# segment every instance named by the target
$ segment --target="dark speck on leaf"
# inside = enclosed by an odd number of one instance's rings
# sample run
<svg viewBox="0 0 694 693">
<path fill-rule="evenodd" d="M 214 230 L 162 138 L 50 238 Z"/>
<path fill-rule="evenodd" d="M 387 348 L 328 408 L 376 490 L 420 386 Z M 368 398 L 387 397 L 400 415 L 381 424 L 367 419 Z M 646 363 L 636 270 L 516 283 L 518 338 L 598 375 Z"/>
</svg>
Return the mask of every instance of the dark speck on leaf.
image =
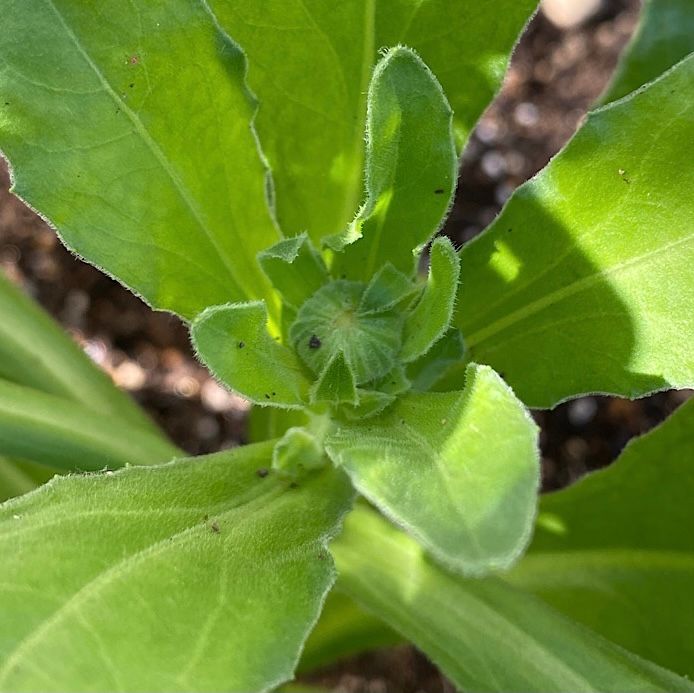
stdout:
<svg viewBox="0 0 694 693">
<path fill-rule="evenodd" d="M 260 468 L 256 470 L 256 475 L 260 478 L 265 478 L 269 475 L 269 470 L 266 468 Z"/>
<path fill-rule="evenodd" d="M 139 62 L 139 57 L 136 55 L 131 55 L 128 61 L 131 65 L 137 65 Z"/>
<path fill-rule="evenodd" d="M 129 88 L 134 88 L 134 83 L 130 83 L 129 86 Z"/>
<path fill-rule="evenodd" d="M 270 399 L 270 395 L 267 393 L 265 393 L 264 396 L 266 399 Z"/>
<path fill-rule="evenodd" d="M 276 392 L 273 391 L 271 394 L 273 395 L 271 396 L 276 396 Z"/>
<path fill-rule="evenodd" d="M 218 533 L 220 532 L 220 528 L 217 522 L 213 521 L 210 525 L 210 528 L 213 533 Z"/>
<path fill-rule="evenodd" d="M 320 348 L 322 343 L 320 339 L 319 339 L 315 334 L 310 337 L 308 344 L 309 348 L 313 349 L 317 349 Z"/>
<path fill-rule="evenodd" d="M 507 231 L 507 233 L 511 233 L 513 229 L 512 228 L 508 228 Z"/>
<path fill-rule="evenodd" d="M 242 341 L 241 340 L 238 344 L 238 348 L 241 349 L 243 349 L 245 347 L 245 343 Z"/>
<path fill-rule="evenodd" d="M 444 194 L 444 192 L 445 192 L 443 188 L 439 188 L 434 191 L 434 194 L 439 195 Z"/>
<path fill-rule="evenodd" d="M 299 487 L 299 484 L 296 482 L 291 482 L 289 486 L 290 489 L 295 489 Z"/>
</svg>

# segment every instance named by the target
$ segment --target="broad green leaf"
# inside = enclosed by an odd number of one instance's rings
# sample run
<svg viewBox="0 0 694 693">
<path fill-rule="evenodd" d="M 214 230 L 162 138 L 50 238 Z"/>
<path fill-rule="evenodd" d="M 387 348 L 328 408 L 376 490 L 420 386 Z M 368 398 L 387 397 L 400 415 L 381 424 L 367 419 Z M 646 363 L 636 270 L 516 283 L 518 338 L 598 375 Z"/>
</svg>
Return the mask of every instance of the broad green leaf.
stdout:
<svg viewBox="0 0 694 693">
<path fill-rule="evenodd" d="M 399 47 L 389 50 L 376 67 L 369 87 L 366 132 L 366 156 L 365 173 L 367 198 L 354 221 L 345 233 L 343 242 L 350 244 L 334 258 L 338 273 L 345 272 L 350 279 L 368 280 L 387 262 L 410 277 L 415 273 L 418 258 L 414 252 L 428 242 L 441 225 L 451 202 L 456 182 L 458 162 L 452 131 L 452 111 L 436 78 L 416 54 L 405 48 Z"/>
<path fill-rule="evenodd" d="M 262 406 L 271 406 L 295 408 L 307 403 L 309 383 L 295 354 L 270 336 L 267 325 L 268 321 L 267 311 L 263 302 L 215 306 L 207 309 L 196 318 L 191 327 L 192 340 L 198 355 L 217 378 L 253 402 Z"/>
<path fill-rule="evenodd" d="M 303 303 L 324 284 L 328 282 L 329 277 L 324 262 L 309 240 L 308 236 L 304 233 L 289 239 L 285 239 L 260 253 L 258 257 L 261 267 L 273 285 L 280 293 L 285 302 L 295 309 L 300 308 Z"/>
<path fill-rule="evenodd" d="M 679 691 L 694 690 L 692 683 L 628 652 L 559 614 L 532 596 L 512 588 L 497 579 L 465 579 L 446 572 L 426 557 L 417 543 L 391 526 L 375 513 L 359 506 L 346 520 L 344 532 L 331 547 L 339 573 L 338 587 L 425 652 L 460 689 L 474 691 L 572 693 L 583 691 L 623 693 L 627 691 Z"/>
<path fill-rule="evenodd" d="M 120 421 L 91 407 L 2 380 L 0 380 L 0 454 L 27 459 L 62 470 L 96 470 L 119 467 L 129 464 L 140 465 L 166 462 L 181 454 L 178 449 L 155 432 Z"/>
<path fill-rule="evenodd" d="M 537 593 L 558 609 L 632 651 L 682 674 L 694 677 L 694 590 L 694 522 L 692 461 L 694 457 L 694 400 L 690 400 L 656 430 L 632 442 L 614 464 L 605 470 L 591 474 L 568 489 L 545 496 L 542 500 L 536 535 L 529 552 L 510 577 L 512 581 Z"/>
<path fill-rule="evenodd" d="M 511 565 L 528 542 L 534 518 L 539 474 L 536 426 L 522 405 L 498 376 L 489 367 L 470 365 L 464 391 L 449 393 L 415 393 L 403 396 L 381 416 L 352 424 L 342 424 L 326 442 L 326 450 L 335 463 L 348 473 L 358 491 L 417 538 L 436 558 L 456 570 L 477 574 Z"/>
<path fill-rule="evenodd" d="M 402 643 L 402 638 L 388 627 L 384 623 L 356 605 L 352 599 L 334 589 L 328 596 L 318 621 L 306 642 L 298 668 L 298 672 L 307 672 L 361 652 Z"/>
<path fill-rule="evenodd" d="M 126 395 L 115 386 L 111 381 L 59 327 L 43 310 L 9 282 L 0 270 L 0 378 L 79 402 L 95 409 L 101 413 L 114 415 L 131 424 L 154 430 L 154 426 L 141 409 Z"/>
<path fill-rule="evenodd" d="M 420 300 L 405 321 L 403 331 L 403 345 L 400 358 L 405 362 L 411 362 L 427 353 L 444 334 L 448 328 L 453 314 L 460 272 L 460 262 L 450 241 L 444 237 L 439 237 L 432 243 L 428 281 Z"/>
<path fill-rule="evenodd" d="M 346 360 L 343 351 L 337 351 L 327 364 L 315 383 L 311 390 L 311 403 L 320 402 L 345 403 L 356 405 L 358 402 L 358 398 L 355 380 L 355 375 L 350 364 Z"/>
<path fill-rule="evenodd" d="M 588 392 L 603 392 L 634 397 L 662 388 L 694 386 L 694 280 L 694 232 L 691 221 L 694 214 L 694 101 L 690 90 L 694 79 L 693 56 L 635 95 L 594 112 L 568 146 L 534 179 L 517 190 L 490 229 L 461 250 L 462 280 L 456 316 L 472 360 L 494 366 L 529 407 L 549 407 L 566 398 Z"/>
<path fill-rule="evenodd" d="M 59 477 L 37 491 L 0 507 L 0 545 L 3 558 L 0 633 L 0 689 L 5 690 L 108 691 L 112 690 L 263 691 L 290 678 L 300 650 L 335 576 L 327 546 L 350 502 L 351 492 L 346 479 L 332 468 L 305 478 L 296 489 L 275 474 L 264 477 L 255 472 L 269 465 L 272 442 L 156 467 L 126 469 L 112 474 Z"/>
<path fill-rule="evenodd" d="M 245 64 L 239 49 L 218 29 L 203 3 L 185 0 L 162 3 L 109 0 L 86 4 L 80 0 L 10 0 L 4 2 L 0 38 L 0 93 L 0 146 L 13 166 L 13 191 L 46 216 L 73 250 L 125 283 L 155 307 L 171 310 L 189 319 L 209 305 L 267 296 L 268 285 L 255 260 L 258 251 L 279 239 L 266 202 L 265 172 L 250 125 L 256 107 L 245 88 Z"/>
<path fill-rule="evenodd" d="M 335 4 L 319 0 L 285 0 L 278 2 L 251 0 L 209 0 L 209 4 L 226 31 L 240 44 L 249 59 L 248 84 L 261 103 L 255 124 L 274 176 L 278 220 L 288 236 L 307 230 L 313 239 L 340 232 L 351 222 L 362 200 L 363 137 L 369 79 L 382 47 L 404 44 L 416 49 L 440 80 L 454 110 L 460 145 L 500 84 L 514 42 L 537 3 L 533 0 L 496 0 L 493 13 L 482 4 L 465 0 L 348 0 Z"/>
<path fill-rule="evenodd" d="M 639 25 L 621 60 L 614 78 L 602 98 L 603 102 L 613 101 L 626 95 L 659 76 L 694 50 L 694 7 L 691 0 L 643 0 L 643 6 Z"/>
</svg>

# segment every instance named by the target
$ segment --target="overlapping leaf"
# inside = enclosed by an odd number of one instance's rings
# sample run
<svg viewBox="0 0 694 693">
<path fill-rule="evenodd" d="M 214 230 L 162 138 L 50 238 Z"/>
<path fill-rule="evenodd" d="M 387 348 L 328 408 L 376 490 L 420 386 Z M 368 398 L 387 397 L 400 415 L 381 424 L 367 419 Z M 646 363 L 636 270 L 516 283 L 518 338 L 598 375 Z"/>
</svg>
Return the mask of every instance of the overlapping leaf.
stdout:
<svg viewBox="0 0 694 693">
<path fill-rule="evenodd" d="M 86 5 L 78 0 L 10 0 L 4 3 L 0 28 L 0 146 L 14 168 L 14 191 L 49 219 L 72 249 L 134 289 L 155 307 L 169 309 L 189 318 L 210 305 L 265 296 L 269 287 L 255 260 L 256 253 L 279 238 L 266 203 L 265 173 L 250 126 L 255 107 L 244 86 L 244 61 L 237 47 L 220 32 L 202 3 L 184 0 L 165 3 L 107 1 Z"/>
<path fill-rule="evenodd" d="M 535 512 L 538 477 L 537 431 L 533 421 L 503 381 L 488 367 L 469 366 L 464 392 L 404 395 L 381 416 L 352 424 L 343 424 L 326 442 L 326 450 L 336 464 L 346 470 L 357 489 L 387 515 L 406 528 L 438 559 L 457 570 L 470 573 L 479 573 L 509 565 L 519 554 L 528 540 Z"/>
<path fill-rule="evenodd" d="M 528 554 L 510 577 L 513 581 L 539 594 L 558 609 L 632 651 L 684 675 L 694 676 L 694 635 L 690 626 L 694 620 L 694 511 L 691 500 L 694 493 L 692 462 L 694 458 L 694 400 L 690 400 L 657 430 L 633 442 L 609 469 L 589 475 L 571 488 L 543 497 L 536 536 Z"/>
<path fill-rule="evenodd" d="M 462 281 L 456 317 L 472 359 L 495 367 L 529 406 L 547 407 L 575 394 L 600 391 L 634 397 L 654 390 L 694 385 L 694 285 L 691 270 L 694 259 L 694 233 L 691 221 L 694 214 L 694 100 L 690 97 L 694 74 L 694 58 L 690 57 L 634 96 L 594 112 L 569 145 L 536 178 L 518 190 L 489 230 L 462 250 Z"/>
<path fill-rule="evenodd" d="M 316 618 L 335 573 L 326 547 L 350 501 L 351 489 L 343 476 L 332 468 L 305 478 L 296 489 L 273 474 L 256 473 L 269 466 L 272 442 L 162 466 L 126 469 L 109 475 L 59 478 L 35 492 L 0 507 L 0 542 L 3 558 L 0 631 L 0 687 L 4 690 L 143 690 L 258 691 L 277 685 L 291 676 L 302 644 Z"/>
<path fill-rule="evenodd" d="M 338 586 L 371 612 L 381 618 L 424 651 L 461 690 L 519 693 L 533 691 L 550 693 L 648 691 L 694 691 L 693 683 L 634 655 L 567 619 L 534 597 L 512 588 L 497 579 L 471 580 L 447 573 L 424 555 L 419 545 L 371 511 L 358 507 L 347 520 L 344 532 L 332 548 L 340 576 Z"/>
<path fill-rule="evenodd" d="M 608 102 L 621 98 L 654 79 L 681 60 L 694 50 L 694 8 L 690 0 L 644 0 L 639 25 L 619 64 L 617 71 L 602 100 Z"/>
<path fill-rule="evenodd" d="M 363 138 L 368 83 L 381 48 L 404 44 L 415 49 L 440 80 L 454 110 L 460 146 L 500 83 L 514 42 L 537 4 L 534 0 L 497 0 L 493 14 L 483 5 L 465 0 L 346 0 L 337 4 L 314 0 L 286 0 L 276 3 L 253 0 L 210 0 L 210 6 L 225 29 L 241 45 L 249 60 L 248 84 L 261 103 L 256 126 L 274 176 L 278 219 L 285 233 L 292 235 L 307 229 L 314 240 L 343 230 L 354 216 L 362 200 Z"/>
</svg>

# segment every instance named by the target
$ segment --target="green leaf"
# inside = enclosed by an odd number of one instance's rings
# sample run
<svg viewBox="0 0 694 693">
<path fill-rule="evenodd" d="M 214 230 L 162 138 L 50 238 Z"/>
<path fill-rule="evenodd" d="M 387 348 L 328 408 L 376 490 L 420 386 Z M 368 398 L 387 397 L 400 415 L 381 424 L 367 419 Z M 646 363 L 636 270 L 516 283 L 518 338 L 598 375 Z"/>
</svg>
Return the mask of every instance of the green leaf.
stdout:
<svg viewBox="0 0 694 693">
<path fill-rule="evenodd" d="M 475 580 L 462 578 L 446 572 L 427 558 L 417 543 L 392 527 L 372 511 L 359 507 L 346 519 L 344 532 L 331 547 L 339 573 L 338 587 L 422 649 L 461 690 L 519 692 L 564 692 L 685 691 L 694 689 L 691 683 L 622 649 L 588 630 L 573 623 L 538 600 L 495 579 Z"/>
<path fill-rule="evenodd" d="M 296 479 L 303 475 L 306 470 L 318 469 L 326 464 L 326 458 L 320 440 L 308 429 L 300 427 L 292 427 L 287 430 L 282 437 L 275 445 L 272 455 L 272 468 L 279 473 Z"/>
<path fill-rule="evenodd" d="M 155 426 L 131 398 L 118 389 L 112 382 L 38 305 L 10 283 L 0 270 L 0 378 L 72 400 L 93 408 L 104 414 L 112 414 L 132 425 L 155 430 Z"/>
<path fill-rule="evenodd" d="M 694 9 L 690 0 L 644 0 L 639 25 L 621 60 L 616 73 L 601 101 L 607 102 L 619 99 L 659 76 L 694 50 Z"/>
<path fill-rule="evenodd" d="M 543 497 L 535 538 L 528 554 L 510 576 L 512 581 L 537 593 L 558 609 L 632 651 L 682 674 L 694 677 L 694 635 L 691 626 L 694 621 L 694 510 L 691 500 L 694 495 L 694 478 L 691 467 L 694 456 L 694 400 L 690 400 L 654 431 L 632 442 L 611 467 L 589 475 L 570 488 Z"/>
<path fill-rule="evenodd" d="M 226 31 L 241 45 L 249 59 L 248 84 L 261 103 L 255 124 L 274 176 L 278 220 L 288 236 L 307 230 L 314 240 L 342 231 L 354 217 L 361 201 L 367 87 L 380 47 L 404 44 L 415 48 L 439 78 L 455 112 L 460 145 L 499 86 L 515 40 L 537 4 L 535 0 L 496 0 L 493 12 L 469 0 L 430 0 L 421 3 L 410 0 L 345 0 L 338 4 L 315 0 L 288 0 L 260 3 L 255 0 L 212 0 L 208 2 Z"/>
<path fill-rule="evenodd" d="M 3 558 L 3 575 L 0 590 L 3 617 L 0 621 L 0 687 L 4 690 L 145 690 L 248 691 L 265 690 L 290 678 L 300 650 L 335 576 L 327 546 L 350 502 L 351 491 L 344 477 L 331 469 L 306 477 L 297 489 L 273 473 L 263 479 L 255 470 L 269 465 L 272 442 L 157 467 L 127 469 L 113 474 L 58 478 L 33 493 L 0 508 L 0 542 Z"/>
<path fill-rule="evenodd" d="M 350 279 L 369 280 L 387 261 L 410 277 L 415 273 L 418 258 L 414 252 L 431 239 L 442 223 L 451 202 L 456 182 L 458 163 L 453 137 L 451 108 L 436 78 L 416 54 L 405 48 L 400 47 L 389 50 L 376 67 L 369 88 L 366 130 L 366 201 L 336 249 L 345 244 L 350 244 L 335 259 L 338 273 L 345 272 Z"/>
<path fill-rule="evenodd" d="M 311 390 L 311 403 L 321 402 L 344 403 L 356 405 L 358 402 L 358 398 L 355 380 L 355 374 L 345 358 L 344 352 L 338 350 L 328 363 Z"/>
<path fill-rule="evenodd" d="M 31 460 L 61 470 L 96 470 L 119 467 L 129 464 L 142 465 L 166 462 L 180 455 L 180 451 L 157 433 L 116 420 L 113 416 L 84 405 L 36 390 L 0 380 L 0 454 Z"/>
<path fill-rule="evenodd" d="M 694 385 L 694 354 L 691 336 L 694 332 L 694 234 L 691 221 L 694 214 L 694 140 L 692 136 L 694 63 L 693 56 L 635 95 L 594 112 L 568 146 L 534 179 L 517 190 L 490 229 L 464 248 L 461 254 L 462 277 L 456 321 L 462 331 L 472 360 L 494 366 L 529 407 L 549 407 L 566 398 L 588 392 L 602 392 L 634 397 L 656 390 Z"/>
<path fill-rule="evenodd" d="M 263 406 L 297 408 L 307 402 L 309 383 L 295 354 L 270 336 L 267 325 L 268 321 L 267 311 L 264 302 L 249 303 L 210 307 L 201 313 L 191 325 L 191 336 L 197 354 L 217 378 L 253 402 Z"/>
<path fill-rule="evenodd" d="M 458 364 L 463 358 L 465 354 L 465 346 L 460 331 L 456 329 L 450 329 L 442 338 L 438 340 L 426 354 L 407 366 L 407 376 L 411 380 L 413 390 L 425 391 L 431 388 L 451 366 Z"/>
<path fill-rule="evenodd" d="M 352 599 L 334 589 L 328 596 L 317 624 L 307 639 L 298 668 L 298 672 L 306 672 L 335 662 L 340 659 L 373 649 L 402 644 L 402 638 L 387 627 L 384 623 L 356 605 Z"/>
<path fill-rule="evenodd" d="M 450 241 L 443 236 L 435 240 L 431 248 L 429 276 L 426 286 L 420 300 L 406 319 L 403 330 L 403 345 L 400 358 L 405 362 L 411 362 L 428 352 L 431 348 L 444 334 L 448 328 L 453 314 L 460 272 L 460 262 Z"/>
<path fill-rule="evenodd" d="M 241 52 L 217 27 L 202 3 L 178 0 L 164 4 L 110 0 L 88 5 L 78 0 L 12 0 L 4 4 L 0 43 L 0 87 L 4 105 L 0 105 L 0 145 L 14 168 L 14 192 L 46 216 L 73 250 L 125 283 L 155 307 L 172 310 L 189 319 L 209 305 L 267 296 L 269 287 L 255 259 L 257 252 L 280 238 L 266 204 L 265 172 L 250 125 L 256 107 L 245 89 L 245 65 Z"/>
<path fill-rule="evenodd" d="M 346 470 L 358 491 L 417 538 L 436 558 L 456 570 L 476 574 L 510 565 L 528 542 L 534 518 L 539 474 L 536 426 L 526 411 L 499 377 L 488 367 L 470 365 L 465 391 L 452 393 L 417 393 L 403 396 L 381 417 L 342 426 L 326 442 L 326 451 L 336 464 Z"/>
<path fill-rule="evenodd" d="M 0 502 L 27 493 L 47 481 L 55 475 L 56 471 L 34 463 L 0 457 Z"/>
<path fill-rule="evenodd" d="M 261 267 L 275 288 L 279 291 L 286 303 L 297 310 L 303 303 L 324 284 L 328 282 L 329 276 L 323 260 L 312 245 L 306 233 L 287 239 L 285 239 L 260 253 L 258 257 Z"/>
<path fill-rule="evenodd" d="M 317 375 L 322 374 L 330 362 L 341 353 L 354 374 L 356 383 L 360 385 L 385 375 L 395 367 L 401 343 L 402 319 L 395 311 L 374 312 L 360 308 L 365 285 L 347 280 L 336 280 L 324 286 L 303 305 L 290 329 L 290 338 L 302 361 Z"/>
<path fill-rule="evenodd" d="M 418 287 L 404 274 L 396 269 L 390 262 L 386 262 L 380 270 L 372 277 L 363 294 L 359 306 L 359 310 L 365 312 L 383 312 L 401 305 L 411 299 Z"/>
</svg>

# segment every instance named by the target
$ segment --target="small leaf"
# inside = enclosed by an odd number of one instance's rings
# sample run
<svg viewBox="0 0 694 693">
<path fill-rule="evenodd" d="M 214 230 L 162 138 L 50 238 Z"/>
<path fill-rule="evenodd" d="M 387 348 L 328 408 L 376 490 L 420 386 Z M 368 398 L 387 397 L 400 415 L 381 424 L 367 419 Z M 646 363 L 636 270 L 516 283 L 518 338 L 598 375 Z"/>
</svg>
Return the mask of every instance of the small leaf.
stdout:
<svg viewBox="0 0 694 693">
<path fill-rule="evenodd" d="M 496 579 L 465 579 L 447 572 L 426 557 L 417 543 L 391 526 L 375 513 L 363 507 L 357 507 L 346 520 L 343 533 L 331 547 L 339 573 L 338 588 L 403 635 L 427 655 L 460 690 L 505 693 L 574 693 L 578 691 L 598 693 L 623 693 L 627 691 L 671 692 L 694 690 L 691 682 L 640 658 L 567 619 L 539 600 Z"/>
<path fill-rule="evenodd" d="M 694 403 L 694 398 L 685 403 L 660 427 L 630 443 L 615 463 L 606 469 L 592 473 L 567 489 L 544 496 L 541 502 L 535 538 L 522 562 L 509 576 L 513 582 L 538 594 L 559 610 L 630 650 L 684 675 L 694 677 L 694 590 L 694 504 L 694 475 L 691 470 L 694 457 Z"/>
<path fill-rule="evenodd" d="M 456 181 L 458 163 L 452 131 L 452 111 L 435 77 L 415 53 L 408 49 L 400 47 L 389 51 L 375 69 L 369 89 L 367 125 L 366 182 L 367 199 L 345 236 L 346 248 L 334 258 L 336 266 L 350 278 L 368 280 L 388 261 L 408 276 L 414 275 L 417 259 L 413 252 L 429 241 L 442 224 L 452 199 Z M 331 248 L 340 248 L 340 241 L 330 241 Z"/>
<path fill-rule="evenodd" d="M 614 77 L 601 101 L 605 103 L 619 99 L 658 77 L 694 50 L 694 13 L 691 0 L 644 0 L 638 27 L 630 43 L 625 50 Z"/>
<path fill-rule="evenodd" d="M 302 427 L 292 427 L 287 430 L 282 437 L 275 445 L 272 455 L 272 468 L 280 473 L 295 479 L 300 477 L 307 471 L 317 469 L 324 466 L 326 458 L 320 441 L 309 431 Z"/>
<path fill-rule="evenodd" d="M 489 364 L 499 371 L 529 407 L 550 407 L 569 397 L 597 391 L 635 398 L 656 390 L 694 386 L 694 282 L 691 275 L 694 262 L 694 173 L 693 100 L 694 59 L 692 55 L 642 90 L 592 113 L 570 143 L 539 175 L 516 191 L 490 228 L 461 250 L 462 281 L 454 320 L 462 332 L 472 360 Z"/>
<path fill-rule="evenodd" d="M 411 297 L 419 288 L 404 274 L 395 269 L 391 263 L 387 262 L 372 278 L 362 295 L 359 310 L 363 312 L 380 312 L 388 310 L 397 306 Z"/>
<path fill-rule="evenodd" d="M 0 550 L 4 558 L 0 588 L 0 689 L 5 690 L 51 690 L 252 691 L 267 690 L 290 678 L 305 638 L 317 618 L 325 595 L 335 578 L 327 546 L 349 505 L 352 493 L 346 478 L 331 467 L 306 477 L 296 489 L 277 475 L 260 476 L 256 471 L 269 465 L 273 442 L 155 467 L 131 468 L 107 475 L 59 477 L 35 492 L 0 507 Z"/>
<path fill-rule="evenodd" d="M 197 354 L 217 378 L 254 403 L 263 406 L 294 408 L 303 406 L 308 400 L 309 381 L 305 376 L 301 365 L 292 351 L 280 344 L 270 336 L 267 327 L 268 317 L 264 302 L 214 306 L 201 313 L 191 325 L 191 335 Z"/>
<path fill-rule="evenodd" d="M 456 570 L 477 574 L 493 569 L 507 567 L 517 558 L 529 539 L 534 517 L 539 476 L 536 426 L 521 404 L 498 376 L 488 367 L 470 365 L 464 392 L 408 394 L 402 397 L 380 417 L 352 424 L 344 423 L 326 442 L 326 451 L 335 463 L 346 470 L 359 492 L 420 540 L 435 557 Z"/>
<path fill-rule="evenodd" d="M 311 403 L 321 402 L 357 404 L 358 398 L 354 374 L 342 351 L 338 351 L 328 363 L 311 390 Z"/>
<path fill-rule="evenodd" d="M 292 307 L 297 309 L 314 293 L 330 279 L 323 260 L 314 248 L 306 233 L 291 238 L 283 240 L 260 253 L 258 259 L 262 269 L 282 298 Z"/>
<path fill-rule="evenodd" d="M 29 460 L 65 471 L 101 470 L 106 467 L 115 468 L 130 464 L 136 465 L 168 462 L 181 453 L 178 449 L 155 432 L 116 418 L 110 413 L 104 413 L 73 401 L 0 380 L 0 454 Z"/>
<path fill-rule="evenodd" d="M 445 236 L 436 239 L 431 248 L 430 266 L 427 284 L 420 300 L 406 318 L 403 330 L 403 345 L 400 358 L 405 362 L 413 361 L 427 352 L 444 334 L 448 328 L 453 314 L 460 272 L 460 261 L 450 241 Z"/>
</svg>

